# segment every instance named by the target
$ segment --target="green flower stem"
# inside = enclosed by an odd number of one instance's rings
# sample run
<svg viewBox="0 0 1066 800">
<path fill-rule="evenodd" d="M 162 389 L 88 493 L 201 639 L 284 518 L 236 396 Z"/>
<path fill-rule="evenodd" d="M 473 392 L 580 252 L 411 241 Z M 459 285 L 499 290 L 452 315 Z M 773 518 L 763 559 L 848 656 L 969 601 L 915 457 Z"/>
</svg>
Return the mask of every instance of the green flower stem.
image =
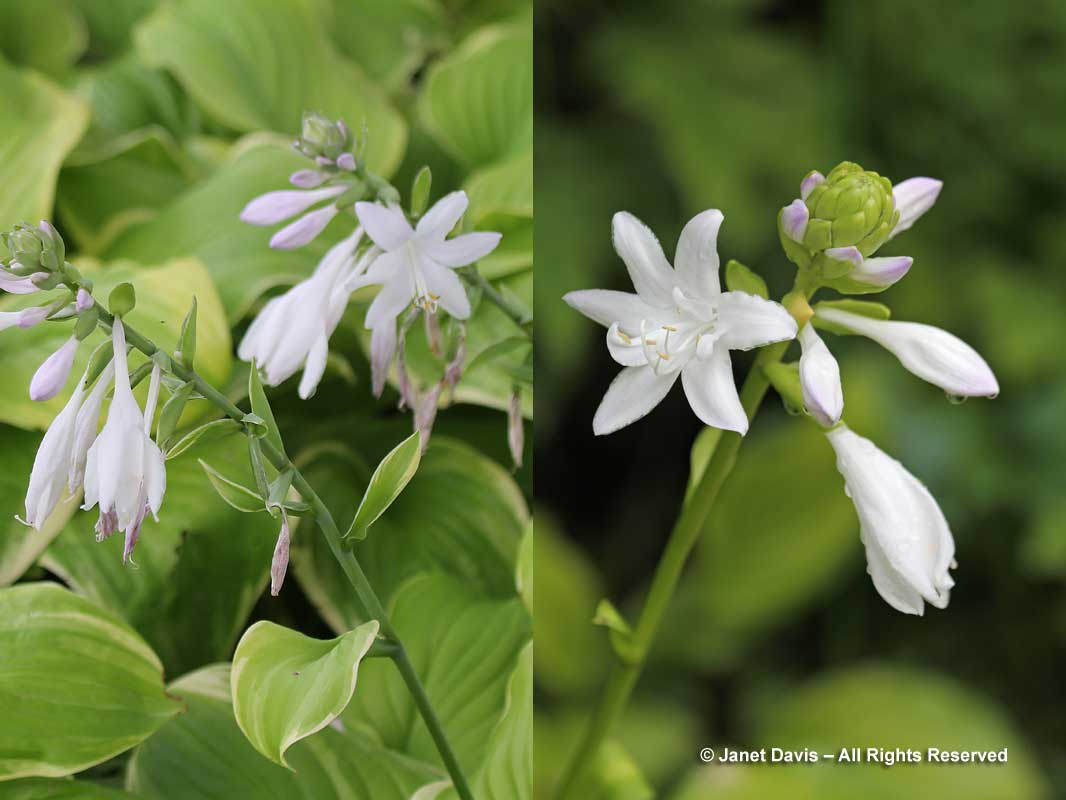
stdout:
<svg viewBox="0 0 1066 800">
<path fill-rule="evenodd" d="M 440 754 L 457 793 L 462 800 L 473 800 L 473 795 L 444 731 L 410 659 L 385 610 L 353 553 L 343 543 L 341 534 L 330 512 L 321 498 L 287 456 L 264 439 L 260 443 L 263 454 L 278 471 L 293 470 L 293 485 L 310 505 L 330 548 L 351 583 L 370 618 L 378 620 L 381 631 L 391 646 L 386 653 L 394 662 L 415 702 Z M 193 370 L 171 359 L 170 371 L 179 378 L 194 385 L 199 393 L 231 418 L 242 423 L 246 413 Z M 150 358 L 160 350 L 153 342 L 126 324 L 126 337 L 129 344 Z M 114 317 L 97 303 L 101 324 L 109 328 L 114 323 Z"/>
<path fill-rule="evenodd" d="M 678 586 L 683 568 L 705 524 L 719 492 L 733 468 L 743 437 L 733 432 L 723 432 L 700 480 L 684 505 L 657 566 L 624 661 L 620 658 L 613 666 L 586 733 L 565 773 L 557 797 L 561 800 L 579 800 L 580 785 L 599 753 L 604 741 L 622 714 L 645 664 L 648 654 Z M 753 419 L 770 385 L 765 369 L 781 361 L 791 342 L 785 341 L 761 349 L 740 390 L 740 400 L 749 420 Z M 809 296 L 814 292 L 797 278 L 797 289 Z"/>
</svg>

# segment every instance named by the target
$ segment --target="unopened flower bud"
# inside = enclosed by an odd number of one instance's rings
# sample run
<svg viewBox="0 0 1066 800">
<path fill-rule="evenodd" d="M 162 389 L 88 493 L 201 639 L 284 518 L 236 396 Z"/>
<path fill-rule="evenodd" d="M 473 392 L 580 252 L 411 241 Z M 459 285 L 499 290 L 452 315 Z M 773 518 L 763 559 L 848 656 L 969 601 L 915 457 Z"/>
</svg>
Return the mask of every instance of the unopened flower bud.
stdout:
<svg viewBox="0 0 1066 800">
<path fill-rule="evenodd" d="M 86 311 L 94 305 L 94 301 L 91 293 L 84 288 L 79 288 L 76 297 L 75 307 L 77 312 L 80 313 Z"/>
<path fill-rule="evenodd" d="M 72 367 L 79 343 L 75 336 L 71 336 L 68 340 L 42 363 L 31 380 L 29 391 L 30 398 L 35 401 L 46 401 L 52 399 L 61 391 L 67 380 Z"/>
<path fill-rule="evenodd" d="M 512 392 L 508 412 L 508 443 L 511 456 L 516 469 L 522 467 L 524 446 L 524 423 L 521 405 L 521 392 L 517 388 Z"/>
<path fill-rule="evenodd" d="M 300 138 L 297 143 L 297 148 L 306 155 L 317 158 L 324 157 L 332 164 L 343 153 L 351 150 L 352 138 L 349 129 L 341 122 L 335 122 L 323 115 L 315 112 L 309 112 L 304 114 Z"/>
<path fill-rule="evenodd" d="M 415 416 L 415 429 L 420 433 L 423 453 L 427 447 L 437 414 L 440 396 L 444 383 L 439 381 L 427 394 L 418 406 Z"/>
<path fill-rule="evenodd" d="M 278 596 L 282 587 L 286 574 L 289 560 L 291 537 L 290 526 L 287 511 L 281 505 L 281 526 L 271 564 L 271 586 L 270 590 L 272 596 Z"/>
</svg>

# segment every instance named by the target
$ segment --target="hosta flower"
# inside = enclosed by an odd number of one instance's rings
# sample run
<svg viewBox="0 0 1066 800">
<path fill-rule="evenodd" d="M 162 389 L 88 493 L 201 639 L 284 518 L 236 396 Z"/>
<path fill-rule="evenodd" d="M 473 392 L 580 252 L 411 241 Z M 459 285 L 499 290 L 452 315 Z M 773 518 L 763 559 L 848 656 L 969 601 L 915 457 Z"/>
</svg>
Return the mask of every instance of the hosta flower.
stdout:
<svg viewBox="0 0 1066 800">
<path fill-rule="evenodd" d="M 353 234 L 330 249 L 311 276 L 266 304 L 247 331 L 238 349 L 240 359 L 253 362 L 262 372 L 266 383 L 275 387 L 303 368 L 303 373 L 299 387 L 299 394 L 304 400 L 313 394 L 324 372 L 328 354 L 328 341 L 343 315 L 351 290 L 347 284 L 351 278 L 361 273 L 374 255 L 373 249 L 357 262 L 354 256 L 362 238 L 362 230 L 358 228 Z"/>
<path fill-rule="evenodd" d="M 0 290 L 13 294 L 31 294 L 39 291 L 38 281 L 46 279 L 50 276 L 44 272 L 35 273 L 26 277 L 20 277 L 4 269 L 0 269 Z"/>
<path fill-rule="evenodd" d="M 40 366 L 31 380 L 29 391 L 30 398 L 35 401 L 44 401 L 52 399 L 61 391 L 67 380 L 75 358 L 79 342 L 76 336 L 72 335 L 69 339 L 47 358 Z"/>
<path fill-rule="evenodd" d="M 843 394 L 838 363 L 817 333 L 809 321 L 799 331 L 799 339 L 802 349 L 799 365 L 802 393 L 805 407 L 823 426 L 830 427 L 839 422 L 843 411 Z"/>
<path fill-rule="evenodd" d="M 837 467 L 845 479 L 846 489 L 854 504 L 860 521 L 860 533 L 866 552 L 869 573 L 879 594 L 892 606 L 901 612 L 922 615 L 925 601 L 938 608 L 947 607 L 949 592 L 954 583 L 948 569 L 954 568 L 954 542 L 947 523 L 938 505 L 926 488 L 897 461 L 880 450 L 870 441 L 856 434 L 845 426 L 840 426 L 826 434 L 837 455 Z"/>
<path fill-rule="evenodd" d="M 319 235 L 340 210 L 332 201 L 312 210 L 307 210 L 325 201 L 331 201 L 347 191 L 347 187 L 340 185 L 308 190 L 281 190 L 269 192 L 254 199 L 247 204 L 240 215 L 241 220 L 247 223 L 260 226 L 274 225 L 300 214 L 299 218 L 274 234 L 270 241 L 270 247 L 277 249 L 295 249 L 306 245 Z"/>
<path fill-rule="evenodd" d="M 825 321 L 873 340 L 894 354 L 906 369 L 923 379 L 941 388 L 950 395 L 961 397 L 995 397 L 999 391 L 997 379 L 984 359 L 970 346 L 950 333 L 933 326 L 918 323 L 876 319 L 840 309 L 820 305 L 815 307 L 815 319 Z"/>
<path fill-rule="evenodd" d="M 123 561 L 128 561 L 139 535 L 142 522 L 149 511 L 156 518 L 165 493 L 166 477 L 163 454 L 149 436 L 159 390 L 160 372 L 158 365 L 153 369 L 148 400 L 143 414 L 133 394 L 129 380 L 124 325 L 117 318 L 112 327 L 115 386 L 105 425 L 88 451 L 85 472 L 84 510 L 99 506 L 98 538 L 103 538 L 118 530 L 123 530 L 126 536 Z"/>
<path fill-rule="evenodd" d="M 438 305 L 456 319 L 468 319 L 471 309 L 464 287 L 453 269 L 471 264 L 492 252 L 499 243 L 502 234 L 491 232 L 477 232 L 446 238 L 467 208 L 468 198 L 464 191 L 456 191 L 443 197 L 421 217 L 413 229 L 399 206 L 362 202 L 356 203 L 356 212 L 368 235 L 384 252 L 373 261 L 359 285 L 382 284 L 382 288 L 371 304 L 365 320 L 366 328 L 372 330 L 371 351 L 375 393 L 380 394 L 396 344 L 396 317 L 413 302 L 428 314 L 436 313 Z"/>
<path fill-rule="evenodd" d="M 572 307 L 608 328 L 607 343 L 610 354 L 624 368 L 612 383 L 594 417 L 593 426 L 596 435 L 611 433 L 649 414 L 680 377 L 692 410 L 707 425 L 745 434 L 749 424 L 734 383 L 729 350 L 744 350 L 795 337 L 796 323 L 780 304 L 743 292 L 720 292 L 716 240 L 723 216 L 719 210 L 707 210 L 693 218 L 681 233 L 675 258 L 676 269 L 669 264 L 656 237 L 644 224 L 626 212 L 616 214 L 613 221 L 614 246 L 628 270 L 637 294 L 606 290 L 573 291 L 563 298 Z"/>
</svg>

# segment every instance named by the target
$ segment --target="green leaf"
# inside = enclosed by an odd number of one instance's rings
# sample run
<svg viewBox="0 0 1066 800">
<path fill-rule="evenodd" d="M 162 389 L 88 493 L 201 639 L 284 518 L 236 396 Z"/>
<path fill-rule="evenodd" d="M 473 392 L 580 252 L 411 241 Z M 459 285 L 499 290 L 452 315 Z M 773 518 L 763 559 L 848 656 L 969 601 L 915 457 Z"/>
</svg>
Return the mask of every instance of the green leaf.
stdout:
<svg viewBox="0 0 1066 800">
<path fill-rule="evenodd" d="M 174 434 L 185 409 L 186 404 L 196 389 L 193 383 L 189 382 L 183 384 L 174 391 L 164 404 L 160 412 L 156 430 L 156 440 L 167 455 L 167 445 Z"/>
<path fill-rule="evenodd" d="M 50 82 L 30 72 L 18 71 L 0 60 L 0 119 L 4 120 L 5 153 L 0 163 L 0 185 L 5 186 L 0 198 L 0 230 L 6 230 L 22 220 L 35 221 L 50 216 L 60 164 L 82 135 L 88 120 L 88 109 L 82 101 L 62 91 Z"/>
<path fill-rule="evenodd" d="M 608 739 L 589 767 L 583 780 L 573 788 L 574 796 L 587 800 L 649 800 L 656 795 L 627 751 L 617 741 Z M 535 722 L 535 783 L 539 796 L 555 796 L 561 772 L 579 744 L 587 726 L 587 719 L 571 714 L 563 716 L 541 711 L 538 707 Z"/>
<path fill-rule="evenodd" d="M 386 605 L 399 587 L 412 576 L 427 571 L 442 572 L 460 577 L 475 590 L 489 596 L 513 596 L 515 563 L 519 541 L 529 519 L 524 499 L 509 472 L 469 446 L 434 435 L 414 477 L 403 492 L 375 524 L 375 535 L 355 544 L 354 549 L 367 576 Z M 338 634 L 366 621 L 347 580 L 322 537 L 310 534 L 294 537 L 294 572 L 302 587 Z M 350 506 L 352 493 L 368 482 L 369 468 L 354 466 L 349 453 L 334 451 L 323 453 L 303 469 L 310 483 L 317 488 L 334 514 L 344 514 Z"/>
<path fill-rule="evenodd" d="M 105 5 L 95 0 L 69 0 L 83 15 L 89 31 L 89 55 L 98 61 L 121 52 L 130 46 L 132 29 L 136 22 L 158 4 L 159 0 L 109 0 Z"/>
<path fill-rule="evenodd" d="M 130 324 L 165 350 L 172 349 L 176 342 L 181 322 L 194 294 L 199 298 L 199 328 L 204 344 L 200 351 L 199 371 L 211 383 L 222 384 L 228 377 L 232 361 L 230 334 L 220 302 L 209 275 L 201 263 L 194 259 L 182 258 L 159 267 L 145 268 L 126 263 L 118 263 L 105 267 L 79 262 L 78 266 L 86 277 L 93 279 L 95 296 L 102 301 L 117 284 L 131 281 L 136 287 L 140 300 L 127 319 Z M 0 339 L 0 362 L 5 365 L 7 379 L 0 388 L 0 421 L 26 428 L 45 428 L 65 404 L 69 390 L 50 401 L 34 402 L 29 399 L 26 388 L 38 366 L 70 336 L 73 322 L 55 322 L 37 326 Z M 36 296 L 9 296 L 0 297 L 0 310 L 10 311 L 41 302 Z M 91 347 L 83 344 L 71 374 L 79 377 L 89 358 Z M 142 356 L 133 352 L 129 358 L 133 368 L 143 362 Z"/>
<path fill-rule="evenodd" d="M 533 792 L 533 644 L 529 643 L 522 651 L 509 681 L 504 713 L 490 737 L 491 744 L 483 765 L 475 780 L 475 794 L 483 800 L 529 800 Z"/>
<path fill-rule="evenodd" d="M 135 800 L 135 796 L 123 791 L 108 788 L 86 781 L 52 778 L 26 778 L 0 784 L 0 799 L 5 800 Z"/>
<path fill-rule="evenodd" d="M 738 291 L 766 298 L 770 296 L 765 280 L 755 272 L 735 259 L 727 261 L 726 270 L 726 284 L 729 291 Z"/>
<path fill-rule="evenodd" d="M 281 453 L 285 453 L 284 445 L 274 416 L 260 379 L 257 368 L 253 365 L 249 372 L 249 378 L 248 389 L 250 402 L 253 414 L 261 418 L 266 429 L 266 440 Z"/>
<path fill-rule="evenodd" d="M 477 170 L 467 179 L 465 187 L 470 199 L 470 205 L 464 219 L 470 228 L 497 231 L 504 235 L 498 248 L 477 263 L 482 274 L 492 280 L 533 267 L 533 149 L 528 147 L 512 157 Z"/>
<path fill-rule="evenodd" d="M 228 417 L 205 422 L 184 434 L 164 453 L 167 460 L 179 457 L 192 447 L 203 441 L 213 441 L 226 438 L 242 431 L 241 424 Z"/>
<path fill-rule="evenodd" d="M 473 34 L 454 52 L 434 65 L 428 73 L 418 108 L 424 125 L 443 147 L 469 167 L 488 164 L 531 147 L 533 130 L 533 76 L 532 31 L 529 25 L 517 25 L 486 27 Z"/>
<path fill-rule="evenodd" d="M 834 301 L 822 301 L 814 305 L 815 315 L 812 320 L 817 328 L 841 335 L 852 335 L 852 331 L 845 327 L 821 318 L 816 314 L 819 309 L 838 310 L 860 315 L 879 320 L 886 320 L 890 318 L 891 312 L 890 308 L 883 304 L 874 302 L 846 299 Z"/>
<path fill-rule="evenodd" d="M 291 134 L 297 133 L 304 110 L 315 110 L 334 118 L 343 118 L 356 133 L 365 125 L 370 132 L 366 157 L 373 171 L 388 174 L 399 165 L 406 143 L 406 125 L 382 93 L 359 68 L 336 52 L 321 22 L 317 0 L 276 0 L 265 7 L 259 0 L 229 0 L 223 15 L 214 0 L 185 0 L 181 3 L 165 3 L 139 25 L 135 35 L 138 52 L 148 64 L 168 68 L 207 114 L 227 128 L 242 132 L 266 129 Z"/>
<path fill-rule="evenodd" d="M 506 713 L 510 677 L 532 633 L 528 614 L 518 598 L 486 599 L 465 582 L 445 575 L 422 575 L 409 580 L 394 598 L 391 619 L 423 683 L 466 775 L 474 775 L 492 751 L 493 733 Z M 341 718 L 346 726 L 370 725 L 385 746 L 430 763 L 439 764 L 438 753 L 395 666 L 387 659 L 366 660 L 360 668 L 359 688 Z"/>
<path fill-rule="evenodd" d="M 350 701 L 355 690 L 359 666 L 374 642 L 379 626 L 377 621 L 371 621 L 335 639 L 326 641 L 311 638 L 297 631 L 262 620 L 249 628 L 236 647 L 231 676 L 231 689 L 236 720 L 248 740 L 263 755 L 278 764 L 289 766 L 284 754 L 290 746 L 320 730 L 338 717 Z"/>
<path fill-rule="evenodd" d="M 216 492 L 226 503 L 236 510 L 247 513 L 254 513 L 266 510 L 265 505 L 265 498 L 261 497 L 256 491 L 226 477 L 213 468 L 201 459 L 199 462 Z"/>
<path fill-rule="evenodd" d="M 56 777 L 71 774 L 111 758 L 142 741 L 180 711 L 180 704 L 164 692 L 161 663 L 149 646 L 117 617 L 53 583 L 28 583 L 0 590 L 0 697 L 4 710 L 4 724 L 0 729 L 0 780 L 28 776 Z"/>
<path fill-rule="evenodd" d="M 533 613 L 534 583 L 534 531 L 533 522 L 531 519 L 524 533 L 520 544 L 516 568 L 516 590 L 523 599 L 527 609 L 531 614 Z"/>
<path fill-rule="evenodd" d="M 422 446 L 421 435 L 415 432 L 389 452 L 376 468 L 364 493 L 359 507 L 345 536 L 357 539 L 364 539 L 370 526 L 389 508 L 415 475 L 420 462 Z"/>
<path fill-rule="evenodd" d="M 425 211 L 427 207 L 432 183 L 432 172 L 428 166 L 423 166 L 416 175 L 412 182 L 410 205 L 412 213 L 417 216 L 421 216 Z"/>
<path fill-rule="evenodd" d="M 87 41 L 85 26 L 79 14 L 65 2 L 52 2 L 45 14 L 37 0 L 4 0 L 0 5 L 0 53 L 10 61 L 52 75 L 60 75 L 69 69 L 85 49 Z"/>
<path fill-rule="evenodd" d="M 293 746 L 287 754 L 292 770 L 274 764 L 258 753 L 239 730 L 231 704 L 229 664 L 212 666 L 186 676 L 170 686 L 169 691 L 183 699 L 189 710 L 136 749 L 127 771 L 127 788 L 146 800 L 230 800 L 252 796 L 260 800 L 349 800 L 366 797 L 375 800 L 408 800 L 418 787 L 442 776 L 440 770 L 383 746 L 375 733 L 364 726 L 350 725 L 342 731 L 330 726 Z"/>
<path fill-rule="evenodd" d="M 136 304 L 136 295 L 135 290 L 132 284 L 127 281 L 116 286 L 109 294 L 108 305 L 110 312 L 117 317 L 123 317 L 135 308 Z"/>
</svg>

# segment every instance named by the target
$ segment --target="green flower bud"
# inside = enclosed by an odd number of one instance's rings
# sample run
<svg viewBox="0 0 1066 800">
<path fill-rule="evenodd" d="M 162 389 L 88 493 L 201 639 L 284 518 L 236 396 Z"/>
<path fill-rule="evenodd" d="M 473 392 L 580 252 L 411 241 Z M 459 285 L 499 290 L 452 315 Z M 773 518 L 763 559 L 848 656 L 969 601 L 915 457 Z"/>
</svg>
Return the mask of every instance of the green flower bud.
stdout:
<svg viewBox="0 0 1066 800">
<path fill-rule="evenodd" d="M 893 198 L 891 181 L 874 172 L 863 170 L 861 166 L 850 162 L 843 162 L 830 171 L 824 180 L 810 189 L 804 200 L 810 216 L 802 242 L 803 246 L 814 253 L 831 248 L 855 246 L 864 256 L 870 256 L 887 240 L 899 218 Z"/>
<path fill-rule="evenodd" d="M 306 112 L 303 117 L 301 135 L 294 145 L 299 152 L 310 158 L 334 161 L 345 152 L 351 152 L 353 141 L 350 131 L 342 121 L 334 121 L 323 115 L 316 112 Z"/>
<path fill-rule="evenodd" d="M 38 267 L 43 250 L 43 245 L 37 230 L 25 223 L 19 223 L 9 232 L 4 235 L 4 243 L 13 258 L 26 267 Z"/>
</svg>

